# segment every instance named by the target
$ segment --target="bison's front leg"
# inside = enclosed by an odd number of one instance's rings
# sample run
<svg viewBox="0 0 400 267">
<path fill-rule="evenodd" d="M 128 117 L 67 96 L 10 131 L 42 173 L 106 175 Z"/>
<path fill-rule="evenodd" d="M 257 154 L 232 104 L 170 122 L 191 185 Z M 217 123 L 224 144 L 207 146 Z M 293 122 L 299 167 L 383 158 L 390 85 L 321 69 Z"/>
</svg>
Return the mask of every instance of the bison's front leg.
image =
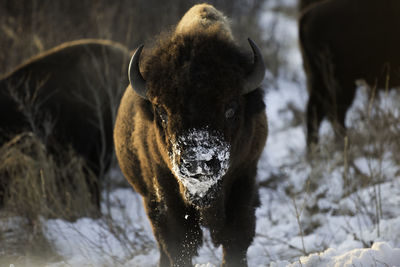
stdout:
<svg viewBox="0 0 400 267">
<path fill-rule="evenodd" d="M 252 242 L 255 234 L 255 215 L 248 211 L 243 210 L 230 222 L 226 226 L 226 237 L 223 243 L 223 261 L 222 266 L 230 267 L 235 266 L 242 267 L 247 265 L 247 260 L 246 256 L 248 248 Z"/>
<path fill-rule="evenodd" d="M 165 200 L 158 201 L 154 198 L 145 200 L 146 209 L 151 222 L 154 234 L 157 240 L 160 252 L 160 259 L 159 266 L 177 266 L 192 266 L 192 257 L 196 255 L 198 247 L 201 246 L 202 240 L 202 232 L 200 226 L 199 227 L 198 215 L 195 210 L 186 207 L 178 201 L 168 204 Z"/>
<path fill-rule="evenodd" d="M 254 184 L 253 183 L 253 178 L 249 179 L 245 178 L 234 185 L 233 189 L 230 194 L 231 196 L 228 201 L 226 207 L 226 211 L 225 226 L 223 232 L 223 239 L 222 243 L 223 247 L 223 262 L 222 266 L 247 266 L 247 260 L 246 256 L 248 248 L 251 244 L 255 235 L 255 222 L 256 224 L 255 210 L 259 203 L 259 197 Z"/>
</svg>

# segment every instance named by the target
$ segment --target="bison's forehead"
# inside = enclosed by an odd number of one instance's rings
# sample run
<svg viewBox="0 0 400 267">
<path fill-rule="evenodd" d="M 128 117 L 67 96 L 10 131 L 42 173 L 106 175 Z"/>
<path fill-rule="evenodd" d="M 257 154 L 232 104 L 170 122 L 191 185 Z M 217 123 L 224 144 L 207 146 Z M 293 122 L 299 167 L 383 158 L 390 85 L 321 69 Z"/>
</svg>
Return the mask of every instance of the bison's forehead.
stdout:
<svg viewBox="0 0 400 267">
<path fill-rule="evenodd" d="M 216 101 L 229 98 L 236 95 L 240 95 L 244 78 L 249 71 L 251 65 L 251 61 L 248 56 L 241 52 L 237 46 L 230 41 L 222 39 L 217 36 L 197 35 L 177 35 L 163 41 L 145 56 L 143 73 L 145 77 L 148 87 L 148 95 L 152 98 L 156 98 L 163 102 L 177 101 L 182 102 L 189 101 L 192 97 L 203 100 L 212 99 Z"/>
</svg>

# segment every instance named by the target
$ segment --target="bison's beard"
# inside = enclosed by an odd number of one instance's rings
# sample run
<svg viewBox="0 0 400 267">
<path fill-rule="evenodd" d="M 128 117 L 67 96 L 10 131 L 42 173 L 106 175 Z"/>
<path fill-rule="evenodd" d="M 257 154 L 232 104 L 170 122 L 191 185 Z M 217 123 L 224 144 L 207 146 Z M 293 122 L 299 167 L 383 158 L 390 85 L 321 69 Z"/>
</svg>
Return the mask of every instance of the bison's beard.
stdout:
<svg viewBox="0 0 400 267">
<path fill-rule="evenodd" d="M 206 129 L 199 130 L 193 129 L 180 136 L 173 142 L 170 156 L 173 166 L 173 173 L 177 178 L 184 195 L 185 200 L 189 203 L 199 208 L 209 207 L 218 194 L 222 178 L 226 173 L 229 167 L 230 150 L 230 146 L 219 134 L 212 134 Z"/>
</svg>

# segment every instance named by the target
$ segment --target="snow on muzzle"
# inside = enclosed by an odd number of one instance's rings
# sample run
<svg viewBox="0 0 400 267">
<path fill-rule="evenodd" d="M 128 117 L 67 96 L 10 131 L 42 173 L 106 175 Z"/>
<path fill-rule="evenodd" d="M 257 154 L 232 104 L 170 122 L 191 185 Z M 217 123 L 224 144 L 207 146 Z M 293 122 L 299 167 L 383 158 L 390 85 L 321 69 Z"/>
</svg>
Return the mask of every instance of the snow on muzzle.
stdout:
<svg viewBox="0 0 400 267">
<path fill-rule="evenodd" d="M 190 203 L 200 207 L 205 207 L 209 205 L 215 197 L 218 191 L 220 184 L 219 182 L 228 170 L 230 155 L 230 146 L 218 132 L 211 132 L 207 129 L 192 129 L 177 137 L 172 143 L 172 150 L 170 156 L 173 166 L 173 172 L 183 187 L 186 200 Z"/>
</svg>

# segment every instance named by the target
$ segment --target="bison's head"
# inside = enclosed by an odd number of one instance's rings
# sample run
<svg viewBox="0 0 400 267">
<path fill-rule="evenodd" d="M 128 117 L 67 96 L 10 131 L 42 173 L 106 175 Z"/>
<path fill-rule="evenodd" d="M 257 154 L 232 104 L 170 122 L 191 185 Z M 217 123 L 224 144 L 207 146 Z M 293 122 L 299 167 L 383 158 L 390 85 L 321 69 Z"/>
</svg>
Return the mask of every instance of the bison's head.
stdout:
<svg viewBox="0 0 400 267">
<path fill-rule="evenodd" d="M 165 154 L 164 159 L 177 179 L 187 201 L 199 207 L 204 207 L 210 204 L 217 194 L 219 188 L 223 183 L 223 177 L 231 170 L 230 166 L 235 163 L 235 159 L 232 155 L 240 152 L 240 146 L 245 146 L 252 133 L 247 131 L 249 107 L 245 98 L 259 86 L 264 76 L 265 69 L 261 54 L 255 43 L 248 39 L 253 52 L 254 63 L 249 56 L 241 52 L 237 46 L 232 42 L 216 36 L 205 36 L 197 35 L 187 36 L 177 35 L 160 44 L 146 56 L 143 65 L 143 77 L 139 69 L 139 59 L 143 46 L 138 48 L 132 58 L 129 70 L 131 86 L 147 105 L 149 112 L 149 120 L 152 120 L 157 130 L 157 138 L 159 150 Z"/>
</svg>

